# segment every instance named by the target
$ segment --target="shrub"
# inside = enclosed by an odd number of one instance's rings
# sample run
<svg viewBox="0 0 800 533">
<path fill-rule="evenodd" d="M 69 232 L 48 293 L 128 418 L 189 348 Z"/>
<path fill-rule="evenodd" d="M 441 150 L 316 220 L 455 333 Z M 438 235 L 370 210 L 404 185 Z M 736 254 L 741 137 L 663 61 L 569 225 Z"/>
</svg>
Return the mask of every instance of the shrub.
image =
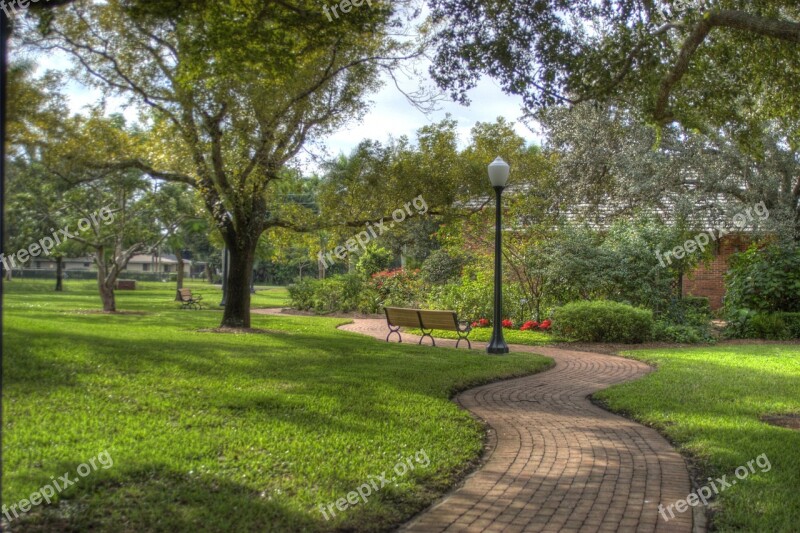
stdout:
<svg viewBox="0 0 800 533">
<path fill-rule="evenodd" d="M 601 342 L 641 343 L 650 338 L 653 326 L 653 316 L 651 311 L 637 308 L 629 305 L 610 301 L 600 300 L 596 301 L 584 301 L 570 303 L 560 308 L 556 309 L 553 320 L 553 331 L 557 336 L 578 341 Z"/>
<path fill-rule="evenodd" d="M 287 288 L 289 295 L 289 303 L 292 308 L 304 311 L 313 310 L 314 292 L 319 281 L 311 278 L 306 278 L 288 286 Z"/>
<path fill-rule="evenodd" d="M 785 324 L 786 324 L 789 336 L 794 339 L 800 339 L 800 312 L 791 313 L 786 312 L 784 313 L 779 313 Z"/>
<path fill-rule="evenodd" d="M 462 259 L 451 255 L 444 250 L 440 249 L 432 252 L 424 262 L 421 269 L 423 279 L 426 283 L 433 284 L 443 284 L 460 277 L 464 263 Z"/>
<path fill-rule="evenodd" d="M 772 340 L 785 340 L 791 337 L 788 327 L 780 314 L 776 313 L 759 313 L 752 316 L 747 323 L 744 330 L 746 338 L 752 338 Z"/>
<path fill-rule="evenodd" d="M 421 283 L 419 270 L 410 270 L 402 268 L 398 269 L 379 272 L 372 275 L 370 282 L 370 286 L 378 293 L 381 305 L 386 306 L 417 307 L 419 304 L 421 289 Z"/>
<path fill-rule="evenodd" d="M 363 254 L 359 259 L 356 265 L 356 270 L 367 279 L 376 273 L 387 269 L 391 265 L 393 257 L 391 252 L 385 248 L 374 245 L 370 245 L 366 249 Z"/>
<path fill-rule="evenodd" d="M 466 320 L 475 320 L 480 317 L 493 316 L 494 289 L 493 274 L 491 270 L 480 270 L 467 268 L 461 278 L 456 282 L 443 285 L 433 285 L 427 289 L 426 307 L 432 309 L 456 311 L 459 316 Z M 503 285 L 503 310 L 505 315 L 517 323 L 522 323 L 531 317 L 531 313 L 520 284 L 506 281 Z"/>
<path fill-rule="evenodd" d="M 682 343 L 710 343 L 715 342 L 710 330 L 711 311 L 710 304 L 707 298 L 697 297 L 685 297 L 681 299 L 672 299 L 657 316 L 653 331 L 653 339 L 658 341 Z"/>
<path fill-rule="evenodd" d="M 712 343 L 716 341 L 709 333 L 707 328 L 699 328 L 694 326 L 677 324 L 662 320 L 654 321 L 652 338 L 656 341 L 687 344 L 706 343 Z"/>
<path fill-rule="evenodd" d="M 312 311 L 321 314 L 337 312 L 350 312 L 357 311 L 365 313 L 373 313 L 378 311 L 378 295 L 369 287 L 363 281 L 359 276 L 350 274 L 333 276 L 322 280 L 308 278 L 288 286 L 291 307 L 299 310 Z"/>
<path fill-rule="evenodd" d="M 741 309 L 747 309 L 763 312 L 800 312 L 800 246 L 783 246 L 775 244 L 762 248 L 754 244 L 745 251 L 732 257 L 730 270 L 726 278 L 726 288 L 725 305 L 727 314 L 734 315 Z"/>
</svg>

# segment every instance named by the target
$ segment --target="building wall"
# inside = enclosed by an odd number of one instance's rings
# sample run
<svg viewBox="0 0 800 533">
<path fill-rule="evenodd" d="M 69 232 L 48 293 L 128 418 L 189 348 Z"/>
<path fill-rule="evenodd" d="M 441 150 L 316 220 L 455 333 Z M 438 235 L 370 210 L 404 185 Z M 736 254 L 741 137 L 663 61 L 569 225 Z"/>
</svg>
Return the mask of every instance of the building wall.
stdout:
<svg viewBox="0 0 800 533">
<path fill-rule="evenodd" d="M 683 295 L 688 296 L 697 296 L 709 298 L 711 308 L 716 310 L 722 307 L 725 290 L 724 277 L 727 272 L 729 258 L 734 254 L 744 250 L 751 244 L 747 236 L 732 234 L 722 238 L 716 247 L 714 259 L 706 265 L 702 264 L 690 274 L 684 277 L 683 284 Z"/>
</svg>

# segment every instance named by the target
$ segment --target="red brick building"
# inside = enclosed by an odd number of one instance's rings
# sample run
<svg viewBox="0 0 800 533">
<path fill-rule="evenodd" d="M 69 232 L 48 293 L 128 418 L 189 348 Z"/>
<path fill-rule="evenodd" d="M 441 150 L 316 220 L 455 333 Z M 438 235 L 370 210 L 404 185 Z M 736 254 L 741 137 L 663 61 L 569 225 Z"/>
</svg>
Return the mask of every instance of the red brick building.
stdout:
<svg viewBox="0 0 800 533">
<path fill-rule="evenodd" d="M 714 259 L 707 264 L 702 264 L 694 271 L 684 277 L 682 285 L 684 296 L 697 296 L 709 298 L 711 309 L 716 310 L 722 307 L 725 290 L 724 277 L 729 267 L 728 261 L 733 254 L 746 250 L 751 241 L 747 235 L 741 234 L 733 234 L 722 237 L 716 244 L 714 251 Z"/>
</svg>

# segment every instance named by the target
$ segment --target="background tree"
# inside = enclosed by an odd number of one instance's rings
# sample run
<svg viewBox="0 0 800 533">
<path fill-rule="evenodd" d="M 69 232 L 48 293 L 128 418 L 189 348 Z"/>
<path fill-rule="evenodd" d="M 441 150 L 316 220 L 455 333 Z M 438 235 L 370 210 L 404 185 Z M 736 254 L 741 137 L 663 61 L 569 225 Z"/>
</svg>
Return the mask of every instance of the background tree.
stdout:
<svg viewBox="0 0 800 533">
<path fill-rule="evenodd" d="M 131 145 L 122 150 L 105 150 L 105 168 L 134 167 L 153 177 L 192 185 L 198 192 L 227 246 L 231 257 L 227 304 L 222 318 L 222 326 L 249 327 L 250 280 L 257 242 L 267 228 L 295 225 L 292 219 L 279 218 L 281 201 L 272 194 L 271 184 L 280 179 L 280 171 L 308 142 L 358 116 L 365 110 L 364 94 L 375 88 L 378 68 L 391 68 L 403 56 L 402 47 L 390 34 L 398 30 L 394 16 L 400 4 L 382 4 L 355 11 L 331 25 L 316 2 L 301 0 L 289 2 L 200 2 L 175 6 L 158 3 L 138 4 L 122 0 L 69 6 L 59 11 L 41 37 L 33 28 L 26 36 L 42 50 L 64 50 L 81 66 L 75 69 L 84 80 L 112 94 L 124 95 L 149 111 L 151 125 L 149 142 Z"/>
<path fill-rule="evenodd" d="M 765 124 L 759 141 L 762 155 L 755 155 L 743 149 L 729 129 L 725 128 L 713 133 L 692 132 L 673 125 L 658 131 L 641 123 L 632 113 L 616 108 L 603 109 L 584 104 L 572 108 L 554 107 L 541 115 L 549 151 L 555 159 L 556 199 L 574 216 L 595 224 L 608 224 L 617 218 L 633 216 L 637 211 L 644 210 L 674 223 L 685 219 L 689 230 L 706 230 L 718 223 L 729 225 L 734 215 L 763 201 L 771 213 L 768 220 L 755 220 L 749 229 L 755 234 L 764 233 L 778 234 L 789 240 L 800 239 L 800 187 L 795 186 L 800 173 L 800 152 L 788 146 L 774 124 Z"/>
<path fill-rule="evenodd" d="M 636 111 L 661 126 L 677 120 L 692 129 L 736 124 L 736 134 L 747 142 L 751 136 L 760 137 L 763 122 L 774 120 L 796 148 L 800 139 L 800 95 L 791 76 L 785 74 L 800 69 L 800 6 L 793 0 L 722 0 L 691 2 L 620 0 L 543 0 L 528 2 L 453 0 L 430 0 L 436 29 L 437 54 L 430 74 L 462 102 L 484 73 L 496 78 L 506 92 L 521 95 L 529 109 L 536 111 L 558 104 L 575 104 L 587 101 L 613 103 Z"/>
</svg>

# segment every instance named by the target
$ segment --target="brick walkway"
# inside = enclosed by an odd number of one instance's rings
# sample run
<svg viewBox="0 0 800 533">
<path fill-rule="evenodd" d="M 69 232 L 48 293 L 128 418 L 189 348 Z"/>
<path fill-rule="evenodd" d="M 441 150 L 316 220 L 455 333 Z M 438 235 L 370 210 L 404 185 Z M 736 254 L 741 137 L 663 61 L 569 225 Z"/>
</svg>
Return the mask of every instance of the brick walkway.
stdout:
<svg viewBox="0 0 800 533">
<path fill-rule="evenodd" d="M 454 491 L 400 529 L 407 532 L 470 532 L 487 531 L 520 532 L 590 532 L 594 531 L 677 532 L 693 531 L 692 509 L 667 521 L 659 517 L 658 504 L 666 506 L 689 496 L 690 484 L 684 460 L 657 432 L 594 406 L 586 396 L 614 384 L 639 378 L 651 370 L 647 365 L 620 357 L 555 349 L 514 345 L 511 351 L 527 351 L 552 357 L 557 365 L 544 373 L 483 386 L 462 393 L 455 400 L 490 425 L 489 448 L 483 466 Z M 357 319 L 355 323 L 341 328 L 383 339 L 388 331 L 384 320 Z M 403 334 L 404 342 L 417 342 L 418 337 Z M 453 346 L 455 342 L 437 339 L 437 345 Z M 474 342 L 473 349 L 485 349 L 485 344 Z"/>
</svg>

